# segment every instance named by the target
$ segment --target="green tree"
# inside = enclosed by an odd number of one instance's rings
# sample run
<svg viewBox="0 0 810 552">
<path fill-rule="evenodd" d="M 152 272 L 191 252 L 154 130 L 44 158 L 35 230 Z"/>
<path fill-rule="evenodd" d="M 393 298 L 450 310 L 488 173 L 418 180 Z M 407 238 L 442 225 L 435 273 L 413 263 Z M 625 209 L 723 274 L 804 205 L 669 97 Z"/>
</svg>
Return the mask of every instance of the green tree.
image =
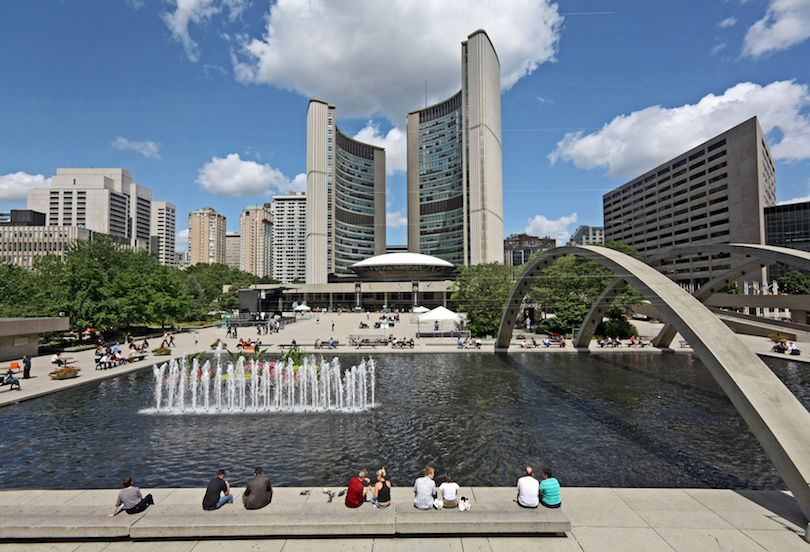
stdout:
<svg viewBox="0 0 810 552">
<path fill-rule="evenodd" d="M 222 264 L 205 264 L 201 263 L 189 267 L 180 274 L 187 293 L 191 299 L 187 315 L 189 319 L 198 319 L 205 318 L 208 312 L 238 308 L 238 290 L 246 288 L 253 284 L 255 280 L 253 275 Z"/>
<path fill-rule="evenodd" d="M 37 306 L 32 300 L 36 294 L 36 282 L 32 273 L 16 265 L 4 263 L 0 265 L 0 317 L 21 317 L 37 315 Z"/>
<path fill-rule="evenodd" d="M 797 270 L 792 270 L 778 280 L 780 291 L 787 294 L 799 294 L 801 295 L 810 294 L 810 276 Z"/>
<path fill-rule="evenodd" d="M 473 336 L 480 337 L 497 334 L 508 299 L 517 277 L 517 268 L 499 263 L 490 263 L 482 265 L 465 266 L 461 267 L 460 274 L 450 289 L 452 293 L 451 298 L 461 311 L 467 314 L 468 326 Z"/>
</svg>

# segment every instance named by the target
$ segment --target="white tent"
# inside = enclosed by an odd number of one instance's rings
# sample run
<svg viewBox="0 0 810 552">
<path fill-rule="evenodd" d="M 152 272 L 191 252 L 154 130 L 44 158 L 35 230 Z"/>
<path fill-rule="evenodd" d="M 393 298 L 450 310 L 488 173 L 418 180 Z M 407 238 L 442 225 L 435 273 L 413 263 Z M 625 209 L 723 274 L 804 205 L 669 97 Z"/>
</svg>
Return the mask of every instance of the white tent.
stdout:
<svg viewBox="0 0 810 552">
<path fill-rule="evenodd" d="M 457 322 L 463 319 L 461 316 L 442 306 L 438 306 L 432 310 L 418 317 L 420 322 L 447 321 L 453 321 Z"/>
<path fill-rule="evenodd" d="M 427 308 L 423 306 L 418 306 L 412 309 L 413 314 L 414 313 L 421 314 L 429 312 L 430 309 Z"/>
<path fill-rule="evenodd" d="M 304 304 L 300 304 L 294 308 L 294 311 L 302 312 L 303 311 L 309 311 L 312 309 L 311 308 Z"/>
</svg>

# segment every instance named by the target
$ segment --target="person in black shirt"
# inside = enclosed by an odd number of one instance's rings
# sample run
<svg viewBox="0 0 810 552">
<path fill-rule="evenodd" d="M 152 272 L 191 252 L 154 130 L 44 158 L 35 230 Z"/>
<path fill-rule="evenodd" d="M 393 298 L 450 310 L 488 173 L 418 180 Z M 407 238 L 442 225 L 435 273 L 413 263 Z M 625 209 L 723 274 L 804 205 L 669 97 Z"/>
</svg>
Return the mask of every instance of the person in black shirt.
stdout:
<svg viewBox="0 0 810 552">
<path fill-rule="evenodd" d="M 215 477 L 209 481 L 205 495 L 202 504 L 204 510 L 214 510 L 223 506 L 224 504 L 233 503 L 233 497 L 230 493 L 230 486 L 228 482 L 224 480 L 225 472 L 223 469 L 219 469 Z M 219 496 L 222 492 L 222 497 Z"/>
</svg>

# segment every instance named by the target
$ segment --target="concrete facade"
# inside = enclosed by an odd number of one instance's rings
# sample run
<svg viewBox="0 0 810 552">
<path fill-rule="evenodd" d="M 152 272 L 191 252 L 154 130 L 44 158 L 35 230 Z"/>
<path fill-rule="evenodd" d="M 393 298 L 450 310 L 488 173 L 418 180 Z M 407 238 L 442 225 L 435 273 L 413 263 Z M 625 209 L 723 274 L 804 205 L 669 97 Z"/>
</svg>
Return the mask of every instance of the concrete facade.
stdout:
<svg viewBox="0 0 810 552">
<path fill-rule="evenodd" d="M 618 240 L 635 248 L 647 257 L 666 249 L 685 244 L 742 243 L 765 244 L 764 208 L 776 205 L 774 165 L 758 120 L 754 117 L 668 161 L 603 196 L 605 241 Z M 715 255 L 698 255 L 666 261 L 659 266 L 660 270 L 678 283 L 699 286 L 744 260 L 723 253 Z"/>
<path fill-rule="evenodd" d="M 336 124 L 335 106 L 313 98 L 309 104 L 307 116 L 307 156 L 306 283 L 325 284 L 331 274 L 350 275 L 349 265 L 369 257 L 384 254 L 386 245 L 385 194 L 385 153 L 383 149 L 354 140 L 340 132 Z"/>
<path fill-rule="evenodd" d="M 155 252 L 160 263 L 167 266 L 177 267 L 177 258 L 175 254 L 176 230 L 176 206 L 170 202 L 164 201 L 161 201 L 152 203 L 151 237 L 152 235 L 151 251 Z"/>
<path fill-rule="evenodd" d="M 209 207 L 190 212 L 189 217 L 189 240 L 188 245 L 189 265 L 200 263 L 212 264 L 217 263 L 225 264 L 225 248 L 226 218 Z"/>
<path fill-rule="evenodd" d="M 512 266 L 521 266 L 527 262 L 531 256 L 541 251 L 556 247 L 556 240 L 549 237 L 545 237 L 541 238 L 524 234 L 512 234 L 504 239 L 504 264 Z"/>
<path fill-rule="evenodd" d="M 275 222 L 273 230 L 273 278 L 283 283 L 299 282 L 306 281 L 306 214 L 307 202 L 305 192 L 293 192 L 287 195 L 275 195 L 270 207 Z"/>
<path fill-rule="evenodd" d="M 408 164 L 408 251 L 439 257 L 456 265 L 480 264 L 503 261 L 503 203 L 500 80 L 500 66 L 496 52 L 486 32 L 479 29 L 462 44 L 461 91 L 444 101 L 409 114 L 407 138 Z"/>
<path fill-rule="evenodd" d="M 241 269 L 241 255 L 242 251 L 241 240 L 241 234 L 237 232 L 232 232 L 228 231 L 226 234 L 226 259 L 225 264 L 233 268 Z"/>
<path fill-rule="evenodd" d="M 39 337 L 41 333 L 65 331 L 69 330 L 69 317 L 53 318 L 39 317 L 37 318 L 6 318 L 0 319 L 0 361 L 19 360 L 25 355 L 33 358 L 38 355 Z"/>
<path fill-rule="evenodd" d="M 65 260 L 65 254 L 71 245 L 79 241 L 86 241 L 92 238 L 93 233 L 90 229 L 71 226 L 9 226 L 0 226 L 0 262 L 12 264 L 31 270 L 38 259 L 50 254 L 55 255 L 61 260 Z"/>
<path fill-rule="evenodd" d="M 136 249 L 149 249 L 151 230 L 151 190 L 133 183 L 131 172 L 118 168 L 77 168 L 73 169 L 58 169 L 52 180 L 50 189 L 34 189 L 28 191 L 28 208 L 45 213 L 48 226 L 75 226 L 110 235 L 115 240 Z"/>
<path fill-rule="evenodd" d="M 261 278 L 272 276 L 273 266 L 273 222 L 270 209 L 262 205 L 253 205 L 245 208 L 240 216 L 240 232 L 241 236 L 240 269 Z"/>
</svg>

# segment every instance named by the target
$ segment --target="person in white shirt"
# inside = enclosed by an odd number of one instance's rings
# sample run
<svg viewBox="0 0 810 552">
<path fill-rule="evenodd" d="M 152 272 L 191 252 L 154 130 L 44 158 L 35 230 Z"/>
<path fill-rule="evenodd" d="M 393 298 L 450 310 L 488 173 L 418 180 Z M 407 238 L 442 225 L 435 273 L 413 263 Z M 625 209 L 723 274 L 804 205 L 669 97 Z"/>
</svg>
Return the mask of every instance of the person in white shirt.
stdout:
<svg viewBox="0 0 810 552">
<path fill-rule="evenodd" d="M 439 487 L 443 500 L 443 504 L 444 508 L 457 508 L 459 503 L 457 494 L 459 489 L 459 485 L 453 481 L 451 476 L 449 473 L 445 473 L 443 477 L 443 481 Z"/>
<path fill-rule="evenodd" d="M 518 496 L 517 501 L 521 507 L 530 508 L 537 508 L 539 504 L 539 493 L 540 485 L 538 480 L 533 477 L 533 470 L 529 465 L 525 469 L 524 476 L 520 478 L 517 483 Z"/>
</svg>

